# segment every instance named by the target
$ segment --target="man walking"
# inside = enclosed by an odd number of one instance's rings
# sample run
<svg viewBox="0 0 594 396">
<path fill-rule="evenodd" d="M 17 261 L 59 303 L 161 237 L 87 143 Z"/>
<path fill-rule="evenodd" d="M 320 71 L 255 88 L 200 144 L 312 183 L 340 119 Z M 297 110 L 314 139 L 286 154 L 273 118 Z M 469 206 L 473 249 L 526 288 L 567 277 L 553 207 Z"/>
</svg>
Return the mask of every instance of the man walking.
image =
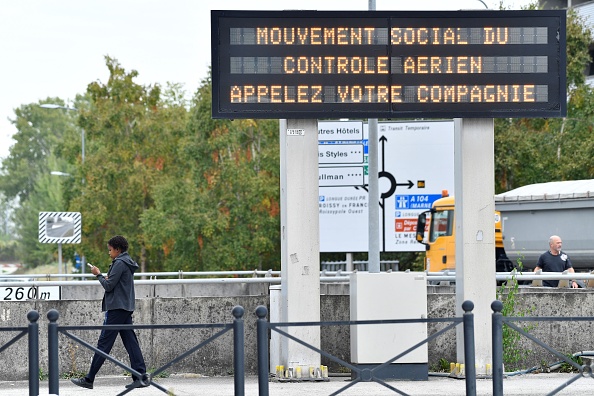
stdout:
<svg viewBox="0 0 594 396">
<path fill-rule="evenodd" d="M 128 241 L 122 236 L 115 236 L 108 241 L 108 252 L 112 262 L 105 277 L 98 267 L 91 266 L 91 271 L 97 278 L 105 291 L 102 303 L 102 310 L 105 314 L 104 325 L 131 325 L 133 312 L 135 307 L 134 272 L 139 268 L 138 264 L 132 260 L 128 253 Z M 132 329 L 118 330 L 103 330 L 101 333 L 96 347 L 105 353 L 109 354 L 119 333 L 130 360 L 131 368 L 142 374 L 146 373 L 145 362 L 136 335 Z M 71 379 L 73 383 L 84 388 L 93 389 L 93 383 L 96 376 L 106 358 L 96 353 L 93 357 L 89 371 L 85 377 L 77 379 Z M 125 387 L 127 388 L 145 387 L 149 385 L 133 374 L 133 382 Z"/>
</svg>

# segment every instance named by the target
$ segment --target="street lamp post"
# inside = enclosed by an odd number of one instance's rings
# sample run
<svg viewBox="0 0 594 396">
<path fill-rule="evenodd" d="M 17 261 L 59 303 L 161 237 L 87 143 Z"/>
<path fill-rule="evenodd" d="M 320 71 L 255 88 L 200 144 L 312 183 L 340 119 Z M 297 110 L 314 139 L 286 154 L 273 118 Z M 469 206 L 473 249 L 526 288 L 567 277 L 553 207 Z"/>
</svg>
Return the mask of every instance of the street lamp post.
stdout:
<svg viewBox="0 0 594 396">
<path fill-rule="evenodd" d="M 58 242 L 58 270 L 60 274 L 65 273 L 66 273 L 65 269 L 63 265 L 62 254 L 62 242 Z M 70 174 L 65 172 L 57 171 L 51 171 L 50 173 L 51 175 L 69 177 L 72 175 Z M 59 217 L 55 220 L 58 221 Z"/>
</svg>

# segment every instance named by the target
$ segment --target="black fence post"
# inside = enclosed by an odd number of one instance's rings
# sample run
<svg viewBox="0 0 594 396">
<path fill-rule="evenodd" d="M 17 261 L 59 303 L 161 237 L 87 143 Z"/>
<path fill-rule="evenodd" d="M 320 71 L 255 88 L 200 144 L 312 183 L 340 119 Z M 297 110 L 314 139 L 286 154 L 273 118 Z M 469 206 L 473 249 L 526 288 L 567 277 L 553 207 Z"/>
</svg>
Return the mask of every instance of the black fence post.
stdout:
<svg viewBox="0 0 594 396">
<path fill-rule="evenodd" d="M 462 308 L 464 311 L 463 318 L 464 348 L 465 372 L 466 396 L 476 396 L 476 377 L 475 354 L 474 323 L 474 315 L 472 312 L 474 305 L 472 301 L 467 300 L 462 303 Z"/>
<path fill-rule="evenodd" d="M 269 376 L 268 367 L 269 360 L 268 359 L 268 328 L 266 318 L 268 312 L 266 307 L 262 306 L 258 306 L 256 309 L 257 321 L 257 344 L 258 366 L 258 374 L 259 396 L 269 396 L 269 384 L 268 380 Z"/>
<path fill-rule="evenodd" d="M 244 336 L 244 322 L 243 318 L 244 312 L 244 308 L 240 306 L 236 306 L 231 310 L 234 317 L 233 327 L 234 349 L 234 382 L 235 396 L 245 396 L 245 359 Z"/>
<path fill-rule="evenodd" d="M 60 313 L 54 309 L 47 312 L 47 317 L 49 321 L 48 328 L 48 361 L 49 371 L 48 375 L 49 385 L 49 393 L 52 394 L 59 395 L 59 363 L 58 340 L 58 326 L 57 321 Z"/>
<path fill-rule="evenodd" d="M 503 308 L 503 302 L 496 300 L 491 305 L 491 309 L 494 311 L 492 315 L 492 357 L 493 387 L 493 396 L 503 396 L 503 316 L 501 312 Z"/>
<path fill-rule="evenodd" d="M 28 331 L 28 357 L 29 379 L 29 396 L 39 396 L 39 329 L 38 320 L 40 315 L 36 310 L 32 310 L 27 313 L 27 319 L 29 320 Z"/>
</svg>

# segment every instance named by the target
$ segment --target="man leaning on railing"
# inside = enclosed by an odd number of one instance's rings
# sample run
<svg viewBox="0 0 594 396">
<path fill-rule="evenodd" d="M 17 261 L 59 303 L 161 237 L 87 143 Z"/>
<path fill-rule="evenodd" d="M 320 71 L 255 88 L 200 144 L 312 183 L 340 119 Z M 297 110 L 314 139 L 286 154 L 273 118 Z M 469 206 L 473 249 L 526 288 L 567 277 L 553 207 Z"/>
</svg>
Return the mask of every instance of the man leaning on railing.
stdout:
<svg viewBox="0 0 594 396">
<path fill-rule="evenodd" d="M 567 271 L 571 273 L 575 273 L 573 266 L 569 257 L 566 253 L 561 250 L 562 245 L 562 241 L 560 237 L 556 235 L 554 235 L 549 238 L 549 250 L 543 253 L 539 258 L 536 264 L 534 271 L 542 270 L 544 272 L 562 272 Z M 558 287 L 559 280 L 543 280 L 543 286 L 548 287 Z M 576 280 L 571 280 L 570 285 L 571 288 L 578 288 L 579 286 Z"/>
</svg>

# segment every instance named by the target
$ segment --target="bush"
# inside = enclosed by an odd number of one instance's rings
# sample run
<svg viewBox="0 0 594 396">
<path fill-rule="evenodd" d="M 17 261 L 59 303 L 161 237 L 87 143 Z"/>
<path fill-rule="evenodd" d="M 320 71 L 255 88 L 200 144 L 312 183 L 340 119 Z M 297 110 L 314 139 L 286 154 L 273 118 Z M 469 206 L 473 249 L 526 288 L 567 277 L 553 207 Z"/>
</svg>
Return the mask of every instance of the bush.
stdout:
<svg viewBox="0 0 594 396">
<path fill-rule="evenodd" d="M 17 245 L 16 240 L 7 240 L 9 241 L 0 240 L 0 262 L 7 262 L 14 263 L 18 261 L 16 255 L 16 249 Z"/>
</svg>

